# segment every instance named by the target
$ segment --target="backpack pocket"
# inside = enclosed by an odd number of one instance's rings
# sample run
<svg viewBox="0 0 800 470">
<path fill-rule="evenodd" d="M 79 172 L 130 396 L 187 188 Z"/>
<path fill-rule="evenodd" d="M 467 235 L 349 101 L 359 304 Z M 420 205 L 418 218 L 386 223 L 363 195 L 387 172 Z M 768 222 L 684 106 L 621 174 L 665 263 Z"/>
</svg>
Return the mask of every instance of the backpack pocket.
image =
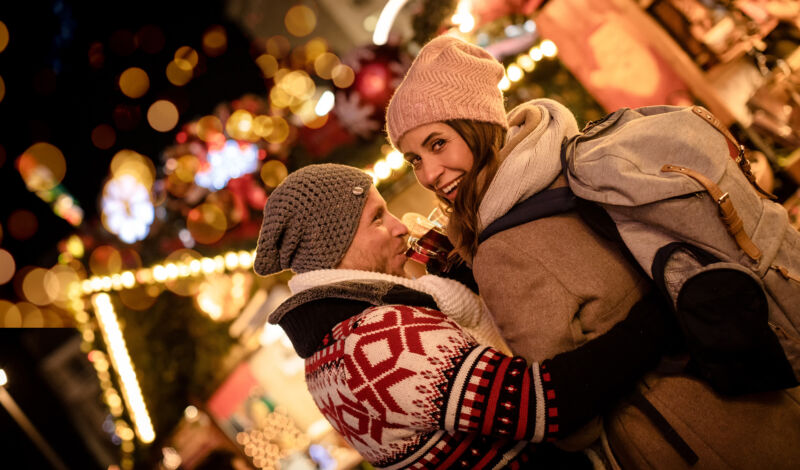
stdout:
<svg viewBox="0 0 800 470">
<path fill-rule="evenodd" d="M 717 392 L 729 395 L 774 390 L 796 386 L 798 382 L 787 355 L 793 353 L 785 351 L 769 322 L 769 302 L 762 283 L 751 271 L 736 263 L 719 262 L 706 265 L 686 280 L 680 290 L 676 304 L 676 312 L 679 324 L 684 334 L 691 358 L 690 367 L 700 376 L 708 381 Z"/>
</svg>

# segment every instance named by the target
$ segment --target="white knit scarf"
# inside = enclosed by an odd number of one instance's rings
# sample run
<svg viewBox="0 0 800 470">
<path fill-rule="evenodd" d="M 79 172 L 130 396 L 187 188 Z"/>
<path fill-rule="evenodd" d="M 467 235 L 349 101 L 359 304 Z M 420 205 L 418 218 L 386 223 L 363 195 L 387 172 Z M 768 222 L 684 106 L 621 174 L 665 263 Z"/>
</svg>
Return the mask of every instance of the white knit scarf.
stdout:
<svg viewBox="0 0 800 470">
<path fill-rule="evenodd" d="M 500 335 L 494 322 L 481 298 L 458 281 L 433 275 L 426 275 L 413 279 L 382 273 L 344 269 L 324 269 L 311 271 L 294 275 L 288 284 L 293 294 L 311 288 L 342 281 L 385 281 L 404 286 L 432 296 L 441 312 L 446 315 L 475 337 L 479 343 L 490 345 L 508 354 L 508 348 Z"/>
<path fill-rule="evenodd" d="M 554 181 L 561 171 L 560 152 L 562 142 L 565 137 L 570 137 L 578 133 L 577 121 L 571 111 L 560 103 L 549 99 L 538 99 L 524 103 L 509 113 L 509 121 L 512 125 L 507 136 L 507 143 L 519 133 L 524 136 L 518 144 L 512 148 L 501 164 L 481 202 L 478 215 L 480 232 L 495 220 L 502 216 L 516 204 L 545 189 Z M 541 119 L 537 126 L 523 121 L 516 124 L 515 116 L 522 117 L 526 108 L 537 107 L 541 113 Z"/>
</svg>

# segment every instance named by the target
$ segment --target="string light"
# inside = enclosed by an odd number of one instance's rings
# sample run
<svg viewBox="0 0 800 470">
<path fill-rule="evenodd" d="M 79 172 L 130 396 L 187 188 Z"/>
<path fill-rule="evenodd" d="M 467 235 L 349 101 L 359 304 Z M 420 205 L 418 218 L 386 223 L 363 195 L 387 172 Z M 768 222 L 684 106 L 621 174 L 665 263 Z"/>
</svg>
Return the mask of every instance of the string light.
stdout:
<svg viewBox="0 0 800 470">
<path fill-rule="evenodd" d="M 241 251 L 231 251 L 212 258 L 206 257 L 185 262 L 172 262 L 164 264 L 156 264 L 149 268 L 141 268 L 135 273 L 131 271 L 125 271 L 107 276 L 94 276 L 88 279 L 74 282 L 69 288 L 78 294 L 89 295 L 93 293 L 115 291 L 134 288 L 138 285 L 149 284 L 153 282 L 162 283 L 180 278 L 185 278 L 211 274 L 244 270 L 252 268 L 255 255 L 255 251 L 239 250 Z M 388 169 L 389 164 L 384 162 Z"/>
<path fill-rule="evenodd" d="M 470 11 L 471 9 L 471 0 L 460 0 L 457 6 L 455 14 L 452 16 L 451 20 L 453 24 L 458 26 L 459 31 L 462 33 L 469 33 L 475 27 L 475 20 Z"/>
<path fill-rule="evenodd" d="M 373 43 L 378 46 L 386 44 L 388 40 L 389 33 L 396 18 L 399 12 L 407 2 L 409 0 L 389 0 L 380 13 L 373 35 Z"/>
<path fill-rule="evenodd" d="M 92 301 L 97 319 L 111 358 L 111 362 L 119 376 L 124 399 L 128 407 L 138 437 L 144 443 L 151 443 L 155 438 L 155 434 L 127 349 L 114 309 L 108 294 L 102 293 L 94 296 Z"/>
</svg>

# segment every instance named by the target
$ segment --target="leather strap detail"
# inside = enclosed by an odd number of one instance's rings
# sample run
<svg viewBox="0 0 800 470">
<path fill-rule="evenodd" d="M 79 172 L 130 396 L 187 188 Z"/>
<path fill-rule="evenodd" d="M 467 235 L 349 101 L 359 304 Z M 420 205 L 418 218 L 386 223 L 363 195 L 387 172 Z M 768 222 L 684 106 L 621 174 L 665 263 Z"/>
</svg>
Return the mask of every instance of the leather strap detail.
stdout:
<svg viewBox="0 0 800 470">
<path fill-rule="evenodd" d="M 730 156 L 738 165 L 748 180 L 762 196 L 775 201 L 777 197 L 759 186 L 756 181 L 755 175 L 752 172 L 749 161 L 746 157 L 746 151 L 744 146 L 739 144 L 727 128 L 708 110 L 701 106 L 693 106 L 692 111 L 710 124 L 726 138 Z"/>
<path fill-rule="evenodd" d="M 725 136 L 729 144 L 733 144 L 733 146 L 736 150 L 732 157 L 736 160 L 739 153 L 739 147 L 737 141 L 726 127 L 722 125 L 721 121 L 706 109 L 701 106 L 693 106 L 692 111 L 696 114 L 704 119 L 712 125 L 716 129 Z"/>
<path fill-rule="evenodd" d="M 786 267 L 778 265 L 772 265 L 771 268 L 775 270 L 785 279 L 794 281 L 800 283 L 800 276 L 796 275 L 789 271 Z"/>
<path fill-rule="evenodd" d="M 702 185 L 715 201 L 719 209 L 719 214 L 728 231 L 733 237 L 738 245 L 752 260 L 757 261 L 762 255 L 760 250 L 750 238 L 744 230 L 743 223 L 731 201 L 728 193 L 724 193 L 716 184 L 704 175 L 688 168 L 671 165 L 664 165 L 661 170 L 664 172 L 674 172 L 683 174 L 692 178 Z"/>
<path fill-rule="evenodd" d="M 699 457 L 674 428 L 658 410 L 640 391 L 636 390 L 630 396 L 631 403 L 641 411 L 651 422 L 665 439 L 688 465 L 692 466 L 699 461 Z"/>
</svg>

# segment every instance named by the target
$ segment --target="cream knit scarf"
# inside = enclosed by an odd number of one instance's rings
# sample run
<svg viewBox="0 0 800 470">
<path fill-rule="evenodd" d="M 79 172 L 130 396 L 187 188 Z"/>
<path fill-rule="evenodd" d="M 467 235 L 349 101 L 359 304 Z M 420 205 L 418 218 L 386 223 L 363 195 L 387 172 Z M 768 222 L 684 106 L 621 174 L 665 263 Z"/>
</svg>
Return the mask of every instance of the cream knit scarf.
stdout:
<svg viewBox="0 0 800 470">
<path fill-rule="evenodd" d="M 433 275 L 425 275 L 416 279 L 412 279 L 381 273 L 343 269 L 322 269 L 294 275 L 288 283 L 293 295 L 307 289 L 337 282 L 348 281 L 383 281 L 401 285 L 432 296 L 441 311 L 475 337 L 478 343 L 492 346 L 508 355 L 509 350 L 482 300 L 468 288 L 457 281 Z"/>
<path fill-rule="evenodd" d="M 479 232 L 504 214 L 516 204 L 545 189 L 554 181 L 561 171 L 560 152 L 563 139 L 575 135 L 578 131 L 577 123 L 571 111 L 559 103 L 549 99 L 536 99 L 520 105 L 509 113 L 509 129 L 505 147 L 501 151 L 501 158 L 506 155 L 484 196 L 479 208 Z M 541 112 L 541 120 L 536 124 L 529 121 Z"/>
</svg>

